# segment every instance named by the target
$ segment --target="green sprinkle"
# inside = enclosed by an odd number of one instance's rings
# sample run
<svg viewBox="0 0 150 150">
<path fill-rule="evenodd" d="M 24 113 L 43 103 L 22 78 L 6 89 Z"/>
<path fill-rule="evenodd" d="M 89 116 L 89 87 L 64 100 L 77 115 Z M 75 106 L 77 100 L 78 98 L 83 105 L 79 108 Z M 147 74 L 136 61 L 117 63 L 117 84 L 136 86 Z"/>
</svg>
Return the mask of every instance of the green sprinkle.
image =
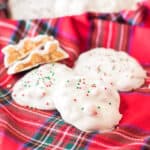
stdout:
<svg viewBox="0 0 150 150">
<path fill-rule="evenodd" d="M 81 82 L 81 79 L 79 79 L 79 82 Z"/>
<path fill-rule="evenodd" d="M 81 110 L 84 110 L 84 107 L 82 107 Z"/>
<path fill-rule="evenodd" d="M 109 105 L 111 105 L 111 102 L 109 102 Z"/>
<path fill-rule="evenodd" d="M 25 85 L 24 83 L 24 87 L 27 87 L 26 83 Z"/>
<path fill-rule="evenodd" d="M 48 76 L 44 78 L 46 78 L 46 79 L 50 80 L 50 77 Z"/>
<path fill-rule="evenodd" d="M 99 109 L 100 109 L 100 106 L 96 107 Z"/>
<path fill-rule="evenodd" d="M 39 81 L 38 82 L 37 80 L 36 85 L 39 85 Z"/>
<path fill-rule="evenodd" d="M 74 143 L 71 143 L 67 144 L 65 148 L 68 149 L 72 149 L 72 148 L 74 145 Z"/>
<path fill-rule="evenodd" d="M 76 89 L 80 89 L 82 88 L 77 86 Z"/>
<path fill-rule="evenodd" d="M 90 90 L 88 90 L 88 93 L 90 93 Z"/>
</svg>

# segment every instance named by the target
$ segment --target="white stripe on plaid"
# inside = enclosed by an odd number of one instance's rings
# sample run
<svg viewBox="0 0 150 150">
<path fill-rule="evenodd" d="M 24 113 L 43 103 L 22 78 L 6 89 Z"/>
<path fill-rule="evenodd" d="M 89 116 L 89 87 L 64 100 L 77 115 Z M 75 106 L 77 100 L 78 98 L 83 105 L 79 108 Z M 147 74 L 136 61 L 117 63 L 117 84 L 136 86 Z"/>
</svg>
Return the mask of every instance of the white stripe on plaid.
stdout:
<svg viewBox="0 0 150 150">
<path fill-rule="evenodd" d="M 36 24 L 35 23 L 31 32 L 31 37 L 34 37 L 36 35 L 37 31 L 38 27 L 39 29 L 39 23 L 40 25 L 41 21 L 40 19 Z"/>
<path fill-rule="evenodd" d="M 149 150 L 150 149 L 150 145 L 143 142 L 136 142 L 132 143 L 126 144 L 126 146 L 134 146 L 135 144 L 135 146 L 139 145 L 141 147 L 142 146 L 146 146 L 147 149 L 144 150 Z M 133 148 L 133 150 L 134 150 L 134 149 Z"/>
<path fill-rule="evenodd" d="M 76 146 L 77 146 L 79 141 L 82 136 L 82 134 L 85 132 L 81 132 L 78 137 L 71 150 L 74 150 Z"/>
<path fill-rule="evenodd" d="M 7 82 L 8 84 L 8 80 L 9 82 L 12 78 L 12 76 L 7 76 L 7 78 L 5 78 L 5 80 L 1 82 L 0 81 L 0 86 L 4 86 Z"/>
<path fill-rule="evenodd" d="M 24 134 L 18 130 L 13 127 L 10 123 L 4 120 L 3 121 L 0 117 L 0 125 L 4 127 L 5 129 L 6 127 L 6 126 L 10 128 L 12 133 L 13 132 L 14 132 L 23 137 L 24 140 L 31 141 L 32 139 L 33 144 L 35 142 L 41 144 L 43 144 L 43 142 L 42 142 L 31 137 Z M 49 143 L 44 143 L 43 148 L 44 147 L 46 147 L 50 145 Z M 55 146 L 54 144 L 53 146 Z"/>
<path fill-rule="evenodd" d="M 10 115 L 11 117 L 12 118 L 18 122 L 22 123 L 27 124 L 34 127 L 41 127 L 43 126 L 39 123 L 29 121 L 21 119 L 22 118 L 17 117 L 7 109 L 5 105 L 0 104 L 1 108 L 2 109 Z M 53 118 L 54 118 L 54 117 L 53 116 Z"/>
<path fill-rule="evenodd" d="M 67 133 L 71 127 L 72 126 L 68 126 L 66 130 L 64 131 L 63 135 L 59 141 L 55 146 L 56 147 L 52 149 L 54 150 L 58 150 L 56 149 L 60 147 L 60 146 L 63 142 L 64 139 L 65 141 L 65 135 L 66 137 Z"/>
<path fill-rule="evenodd" d="M 31 20 L 27 20 L 25 23 L 25 28 L 23 34 L 22 32 L 22 37 L 24 37 L 29 34 L 29 33 L 31 26 L 34 26 L 33 22 Z"/>
<path fill-rule="evenodd" d="M 50 135 L 52 131 L 50 130 L 51 131 L 47 134 L 45 135 L 47 136 L 43 135 L 45 136 L 44 141 L 43 139 L 40 145 L 37 145 L 39 146 L 35 148 L 37 149 L 43 147 L 43 146 L 46 142 L 49 137 L 49 135 Z M 60 124 L 58 123 L 62 121 L 63 120 L 57 120 L 51 128 L 51 126 L 46 129 L 48 129 L 52 128 L 52 129 L 56 127 L 58 125 L 56 124 Z M 61 148 L 55 145 L 55 147 L 59 148 L 59 149 L 63 150 L 63 148 Z M 54 144 L 48 143 L 46 144 L 52 145 Z"/>
<path fill-rule="evenodd" d="M 5 129 L 6 127 L 6 126 L 10 128 L 12 133 L 13 132 L 14 132 L 23 137 L 24 139 L 29 140 L 31 139 L 31 137 L 24 134 L 18 130 L 13 127 L 10 123 L 10 122 L 5 121 L 7 120 L 2 120 L 0 117 L 0 125 L 4 127 Z M 39 142 L 37 140 L 33 139 L 35 142 Z"/>
<path fill-rule="evenodd" d="M 52 22 L 52 20 L 50 19 L 47 24 L 48 28 L 47 26 L 47 30 L 45 30 L 45 33 L 48 33 L 49 30 Z"/>
<path fill-rule="evenodd" d="M 0 73 L 0 77 L 1 75 L 5 70 L 6 70 L 3 66 L 3 68 L 1 68 Z"/>
<path fill-rule="evenodd" d="M 130 10 L 127 10 L 122 13 L 123 18 L 127 18 L 128 14 L 130 14 Z"/>
<path fill-rule="evenodd" d="M 141 14 L 140 10 L 137 14 L 136 12 L 136 15 L 133 19 L 132 24 L 135 24 L 139 18 Z"/>
<path fill-rule="evenodd" d="M 101 33 L 101 28 L 102 30 L 101 25 L 102 27 L 102 21 L 98 21 L 97 26 L 97 31 L 96 44 L 95 44 L 97 48 L 99 45 L 99 41 Z"/>
<path fill-rule="evenodd" d="M 119 43 L 119 50 L 122 50 L 123 41 L 124 31 L 124 25 L 120 24 L 121 28 L 119 29 L 121 29 L 120 34 L 120 39 L 118 43 Z"/>
<path fill-rule="evenodd" d="M 4 42 L 5 44 L 5 42 L 13 44 L 15 44 L 15 42 L 10 38 L 8 38 L 0 36 L 0 42 Z"/>
<path fill-rule="evenodd" d="M 6 28 L 11 29 L 18 32 L 21 36 L 22 32 L 22 31 L 17 28 L 17 26 L 13 25 L 10 23 L 10 24 L 3 21 L 0 21 L 0 27 L 2 27 Z"/>
<path fill-rule="evenodd" d="M 134 141 L 139 141 L 140 142 L 141 141 L 142 143 L 143 139 L 142 137 L 138 138 L 137 137 L 135 138 L 121 133 L 114 131 L 110 133 L 113 135 L 114 133 L 114 135 L 118 135 L 124 138 L 125 139 L 131 140 Z M 144 136 L 144 138 L 145 138 L 145 137 Z"/>
<path fill-rule="evenodd" d="M 113 27 L 112 22 L 109 23 L 108 35 L 107 46 L 105 47 L 110 48 L 111 46 L 112 34 L 112 25 Z"/>
<path fill-rule="evenodd" d="M 67 51 L 69 55 L 70 53 L 70 52 L 74 54 L 74 55 L 76 59 L 79 55 L 78 52 L 71 48 L 67 47 L 62 44 L 61 43 L 62 49 L 63 47 L 66 51 L 66 53 Z"/>
<path fill-rule="evenodd" d="M 108 148 L 120 148 L 120 146 L 113 146 L 107 145 L 103 143 L 100 141 L 94 141 L 93 139 L 89 139 L 82 137 L 80 137 L 80 140 L 84 140 L 83 141 L 92 143 L 97 145 L 98 146 Z M 78 135 L 73 134 L 69 133 L 68 133 L 65 135 L 78 139 Z M 55 131 L 54 132 L 63 134 L 64 132 L 64 131 L 52 128 L 51 130 Z"/>
</svg>

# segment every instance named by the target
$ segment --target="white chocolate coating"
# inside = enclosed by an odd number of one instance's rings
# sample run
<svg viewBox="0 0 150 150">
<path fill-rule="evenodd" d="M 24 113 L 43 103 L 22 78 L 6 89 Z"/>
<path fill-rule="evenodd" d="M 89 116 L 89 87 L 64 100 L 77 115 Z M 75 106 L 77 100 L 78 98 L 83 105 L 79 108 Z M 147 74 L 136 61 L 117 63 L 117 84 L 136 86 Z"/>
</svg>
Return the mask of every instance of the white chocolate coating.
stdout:
<svg viewBox="0 0 150 150">
<path fill-rule="evenodd" d="M 74 126 L 83 131 L 88 132 L 99 131 L 101 132 L 113 130 L 114 126 L 118 124 L 122 116 L 119 112 L 119 108 L 120 102 L 119 94 L 117 92 L 113 87 L 108 85 L 103 82 L 99 83 L 99 80 L 92 79 L 94 78 L 75 76 L 77 77 L 69 77 L 66 81 L 62 81 L 58 89 L 59 93 L 55 92 L 54 101 L 55 106 L 60 113 L 63 119 L 68 123 Z"/>
<path fill-rule="evenodd" d="M 60 81 L 65 80 L 68 76 L 72 74 L 72 70 L 66 66 L 62 64 L 56 63 L 52 63 L 54 64 L 46 64 L 36 69 L 35 69 L 28 73 L 15 84 L 13 88 L 12 97 L 15 101 L 17 103 L 23 106 L 27 106 L 40 109 L 47 110 L 51 110 L 55 109 L 55 107 L 53 101 L 53 94 L 56 89 L 56 92 Z"/>
<path fill-rule="evenodd" d="M 138 88 L 144 84 L 146 76 L 146 72 L 137 61 L 126 53 L 120 51 L 118 52 L 112 49 L 98 48 L 96 48 L 92 50 L 84 53 L 80 55 L 77 61 L 74 69 L 76 73 L 80 75 L 84 75 L 91 76 L 100 80 L 102 80 L 109 83 L 109 84 L 113 84 L 116 88 L 117 90 L 122 91 L 129 91 Z"/>
</svg>

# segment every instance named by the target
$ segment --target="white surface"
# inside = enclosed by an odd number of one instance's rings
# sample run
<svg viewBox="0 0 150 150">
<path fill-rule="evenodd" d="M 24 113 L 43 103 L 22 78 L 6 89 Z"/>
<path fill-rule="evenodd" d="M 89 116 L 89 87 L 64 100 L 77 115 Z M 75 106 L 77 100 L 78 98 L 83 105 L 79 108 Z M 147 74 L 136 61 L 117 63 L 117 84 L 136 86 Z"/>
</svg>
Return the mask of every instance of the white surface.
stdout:
<svg viewBox="0 0 150 150">
<path fill-rule="evenodd" d="M 143 0 L 79 0 L 81 1 L 77 0 L 9 0 L 8 2 L 11 14 L 12 14 L 12 18 L 18 19 L 45 18 L 59 17 L 61 16 L 79 14 L 87 11 L 106 12 L 117 12 L 126 9 L 128 10 L 135 9 L 137 5 L 137 2 L 141 2 Z"/>
</svg>

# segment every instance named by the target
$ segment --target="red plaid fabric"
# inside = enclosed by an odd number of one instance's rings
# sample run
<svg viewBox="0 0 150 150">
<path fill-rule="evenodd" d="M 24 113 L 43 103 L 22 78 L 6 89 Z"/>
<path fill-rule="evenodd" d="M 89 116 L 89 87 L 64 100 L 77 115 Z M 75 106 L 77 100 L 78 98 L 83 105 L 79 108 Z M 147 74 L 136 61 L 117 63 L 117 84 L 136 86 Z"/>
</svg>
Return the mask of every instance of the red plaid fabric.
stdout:
<svg viewBox="0 0 150 150">
<path fill-rule="evenodd" d="M 100 149 L 139 150 L 139 149 L 146 150 L 150 149 L 150 68 L 150 54 L 149 49 L 150 23 L 148 19 L 150 18 L 148 5 L 140 6 L 138 10 L 133 12 L 123 12 L 116 14 L 106 14 L 86 13 L 81 15 L 51 19 L 31 20 L 25 21 L 21 20 L 19 21 L 7 19 L 0 19 L 0 149 L 13 150 L 31 149 L 48 150 L 54 149 L 59 150 L 81 150 L 85 149 L 94 150 Z M 6 70 L 3 64 L 3 54 L 1 53 L 1 49 L 8 44 L 12 43 L 16 43 L 25 36 L 35 36 L 39 34 L 45 34 L 52 35 L 59 41 L 61 46 L 69 55 L 69 59 L 61 62 L 71 66 L 81 53 L 95 47 L 109 47 L 118 50 L 122 50 L 128 53 L 137 59 L 147 71 L 148 78 L 146 80 L 145 85 L 136 91 L 120 93 L 121 101 L 120 112 L 124 115 L 118 126 L 114 131 L 105 133 L 89 133 L 82 132 L 70 125 L 64 122 L 57 111 L 42 111 L 25 107 L 22 107 L 16 104 L 11 97 L 11 91 L 14 84 L 24 73 L 18 75 L 12 76 L 7 75 Z"/>
<path fill-rule="evenodd" d="M 0 18 L 6 18 L 8 15 L 7 7 L 6 0 L 0 0 Z"/>
</svg>

